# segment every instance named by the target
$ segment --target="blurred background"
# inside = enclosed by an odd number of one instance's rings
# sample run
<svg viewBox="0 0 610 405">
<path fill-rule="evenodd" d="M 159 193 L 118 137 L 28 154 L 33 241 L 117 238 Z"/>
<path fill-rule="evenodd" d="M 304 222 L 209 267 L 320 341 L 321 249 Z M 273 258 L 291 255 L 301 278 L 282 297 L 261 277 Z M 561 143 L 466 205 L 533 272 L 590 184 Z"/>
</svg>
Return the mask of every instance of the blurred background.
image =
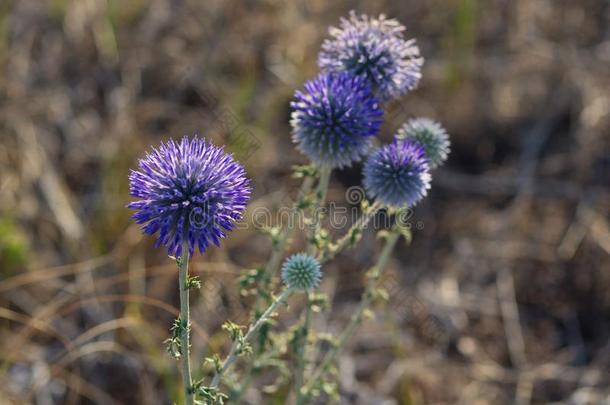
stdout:
<svg viewBox="0 0 610 405">
<path fill-rule="evenodd" d="M 408 27 L 407 36 L 416 38 L 426 60 L 419 88 L 388 107 L 381 140 L 386 142 L 408 117 L 425 116 L 440 120 L 451 134 L 452 152 L 446 165 L 434 173 L 432 193 L 415 211 L 413 244 L 396 249 L 384 281 L 390 301 L 376 308 L 376 318 L 366 321 L 339 360 L 340 401 L 345 404 L 610 404 L 610 4 L 605 0 L 418 0 L 398 1 L 78 0 L 1 0 L 0 5 L 0 404 L 170 404 L 180 396 L 179 370 L 162 346 L 178 303 L 175 266 L 130 219 L 127 175 L 145 149 L 171 137 L 197 133 L 225 146 L 244 163 L 255 187 L 251 207 L 282 207 L 294 198 L 300 182 L 291 177 L 291 165 L 307 163 L 290 142 L 289 102 L 295 90 L 317 73 L 316 55 L 329 27 L 352 10 L 395 17 Z M 241 271 L 263 264 L 269 256 L 270 238 L 251 226 L 233 232 L 220 248 L 195 257 L 192 270 L 203 278 L 205 288 L 193 295 L 194 359 L 201 359 L 211 351 L 227 352 L 227 338 L 219 327 L 225 319 L 246 322 L 251 301 L 240 297 L 236 281 Z M 363 275 L 381 246 L 368 231 L 359 248 L 346 253 L 326 267 L 322 290 L 330 296 L 334 309 L 315 318 L 317 330 L 338 333 L 354 310 L 365 282 Z M 334 173 L 328 198 L 346 205 L 345 190 L 361 181 L 361 166 Z M 246 403 L 283 404 L 285 393 L 260 394 L 268 379 L 263 374 L 246 397 Z M 293 325 L 300 306 L 297 299 L 288 311 L 281 311 L 278 328 Z"/>
</svg>

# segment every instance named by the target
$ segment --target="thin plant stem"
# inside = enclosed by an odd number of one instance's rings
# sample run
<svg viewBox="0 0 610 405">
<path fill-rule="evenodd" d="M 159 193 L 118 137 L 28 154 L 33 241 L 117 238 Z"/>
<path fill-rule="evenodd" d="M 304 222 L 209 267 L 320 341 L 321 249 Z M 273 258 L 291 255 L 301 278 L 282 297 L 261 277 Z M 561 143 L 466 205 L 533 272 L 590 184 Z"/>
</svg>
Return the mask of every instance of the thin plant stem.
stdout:
<svg viewBox="0 0 610 405">
<path fill-rule="evenodd" d="M 280 265 L 289 240 L 294 228 L 290 222 L 294 222 L 295 220 L 294 216 L 286 227 L 282 229 L 279 237 L 277 243 L 273 246 L 271 256 L 265 267 L 264 274 L 262 278 L 267 283 L 277 271 Z M 313 180 L 311 177 L 306 177 L 303 182 L 300 189 L 296 200 L 292 208 L 292 213 L 295 214 L 298 208 L 299 202 L 301 198 L 310 192 Z M 262 299 L 260 295 L 258 295 L 255 304 L 256 311 L 258 311 L 262 304 Z"/>
<path fill-rule="evenodd" d="M 279 305 L 285 301 L 294 291 L 294 289 L 286 288 L 270 305 L 256 322 L 252 325 L 250 327 L 242 340 L 246 343 L 251 339 L 264 323 L 267 322 Z M 224 374 L 238 358 L 239 352 L 243 348 L 238 341 L 235 341 L 232 346 L 219 371 L 217 371 L 209 387 L 213 389 L 218 387 Z"/>
<path fill-rule="evenodd" d="M 314 242 L 317 235 L 320 230 L 322 217 L 321 210 L 325 202 L 332 169 L 329 167 L 320 167 L 320 176 L 315 195 L 315 201 L 312 214 L 312 224 L 310 225 L 308 238 L 310 243 L 309 246 L 309 253 L 315 255 L 317 251 L 317 246 Z"/>
<path fill-rule="evenodd" d="M 278 269 L 289 239 L 294 229 L 294 222 L 296 218 L 293 217 L 292 219 L 282 231 L 277 244 L 274 248 L 271 256 L 265 268 L 266 276 L 272 276 Z M 294 204 L 291 212 L 295 215 L 298 208 L 299 202 L 303 196 L 309 193 L 311 189 L 313 180 L 311 177 L 306 177 L 303 182 L 298 194 L 297 199 Z"/>
<path fill-rule="evenodd" d="M 288 246 L 288 242 L 295 228 L 296 215 L 301 199 L 310 192 L 313 184 L 313 178 L 309 176 L 304 178 L 297 196 L 297 199 L 294 203 L 291 212 L 293 216 L 285 228 L 283 228 L 276 244 L 273 246 L 270 258 L 265 267 L 263 278 L 263 282 L 268 283 L 278 270 L 285 252 Z M 252 378 L 247 378 L 240 386 L 233 400 L 238 404 L 245 391 L 252 382 Z M 259 293 L 255 301 L 255 313 L 259 312 L 262 304 L 263 298 Z M 245 374 L 251 377 L 252 374 L 253 364 L 251 364 Z"/>
<path fill-rule="evenodd" d="M 399 232 L 392 232 L 388 237 L 384 247 L 374 267 L 369 270 L 370 277 L 357 310 L 352 316 L 347 326 L 340 336 L 336 345 L 326 353 L 320 365 L 306 384 L 303 389 L 304 395 L 308 396 L 313 386 L 322 378 L 324 374 L 335 361 L 337 356 L 345 346 L 354 333 L 357 327 L 361 324 L 365 310 L 369 307 L 375 295 L 374 293 L 378 286 L 383 271 L 400 236 Z"/>
<path fill-rule="evenodd" d="M 361 232 L 375 215 L 383 206 L 381 203 L 376 201 L 371 207 L 369 207 L 366 211 L 338 241 L 328 250 L 322 253 L 322 254 L 319 258 L 322 264 L 334 258 L 339 253 L 352 243 L 355 232 Z"/>
<path fill-rule="evenodd" d="M 302 393 L 302 389 L 304 382 L 307 349 L 307 345 L 311 323 L 312 310 L 311 305 L 312 305 L 311 292 L 308 291 L 306 304 L 304 309 L 305 313 L 303 322 L 300 328 L 296 350 L 295 392 L 297 405 L 302 405 L 304 400 Z M 316 242 L 316 238 L 321 228 L 322 215 L 321 210 L 325 202 L 332 170 L 330 167 L 320 167 L 320 175 L 315 194 L 315 201 L 312 214 L 312 223 L 310 226 L 308 238 L 309 244 L 309 253 L 315 257 L 318 253 L 318 246 Z"/>
<path fill-rule="evenodd" d="M 311 292 L 307 292 L 307 300 L 305 310 L 305 317 L 299 337 L 300 341 L 297 348 L 297 365 L 295 377 L 295 382 L 296 404 L 300 405 L 304 404 L 304 397 L 302 392 L 302 388 L 304 383 L 305 365 L 305 359 L 307 343 L 311 321 L 312 310 L 311 305 Z"/>
<path fill-rule="evenodd" d="M 354 235 L 355 237 L 356 232 L 362 232 L 371 220 L 383 206 L 380 202 L 375 202 L 374 204 L 366 209 L 363 214 L 337 242 L 318 255 L 318 258 L 321 264 L 323 264 L 331 260 L 339 253 L 355 242 Z M 329 302 L 327 310 L 333 305 Z M 313 357 L 317 357 L 317 353 L 316 355 Z"/>
<path fill-rule="evenodd" d="M 179 284 L 180 306 L 180 322 L 183 324 L 181 340 L 181 347 L 182 377 L 184 389 L 185 405 L 192 405 L 193 401 L 192 382 L 190 360 L 190 338 L 189 340 L 190 328 L 189 289 L 187 283 L 188 278 L 189 250 L 188 241 L 186 238 L 182 244 L 182 251 L 179 263 Z"/>
</svg>

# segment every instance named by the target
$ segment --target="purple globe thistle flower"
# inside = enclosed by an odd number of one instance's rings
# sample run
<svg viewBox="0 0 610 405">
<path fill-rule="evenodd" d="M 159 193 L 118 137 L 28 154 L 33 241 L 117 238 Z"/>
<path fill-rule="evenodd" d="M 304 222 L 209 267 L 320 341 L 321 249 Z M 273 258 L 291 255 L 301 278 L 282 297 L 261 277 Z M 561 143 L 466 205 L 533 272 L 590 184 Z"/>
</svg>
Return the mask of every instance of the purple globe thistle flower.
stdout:
<svg viewBox="0 0 610 405">
<path fill-rule="evenodd" d="M 383 112 L 376 97 L 372 94 L 369 84 L 362 78 L 353 76 L 347 72 L 338 74 L 323 74 L 312 80 L 305 83 L 304 91 L 296 91 L 294 101 L 290 103 L 293 110 L 291 122 L 293 129 L 293 141 L 297 144 L 297 148 L 316 164 L 333 168 L 349 166 L 360 159 L 370 149 L 370 138 L 378 134 L 382 120 Z"/>
<path fill-rule="evenodd" d="M 159 233 L 155 246 L 165 246 L 171 255 L 180 256 L 182 241 L 187 240 L 191 256 L 196 246 L 203 253 L 211 241 L 218 246 L 226 231 L 234 228 L 234 222 L 241 218 L 250 195 L 249 183 L 244 168 L 222 149 L 196 137 L 190 139 L 186 136 L 178 143 L 171 140 L 148 153 L 139 162 L 139 170 L 132 170 L 130 176 L 130 194 L 140 200 L 129 203 L 128 207 L 137 210 L 133 217 L 138 224 L 145 224 L 142 229 L 145 234 Z"/>
<path fill-rule="evenodd" d="M 369 196 L 376 199 L 386 206 L 398 208 L 413 206 L 425 197 L 430 186 L 431 177 L 429 173 L 428 161 L 423 148 L 419 145 L 409 140 L 400 142 L 396 140 L 391 144 L 383 146 L 371 154 L 366 163 L 363 170 L 364 176 L 363 184 Z"/>
<path fill-rule="evenodd" d="M 403 36 L 404 26 L 394 19 L 388 19 L 382 14 L 377 19 L 364 15 L 359 16 L 352 10 L 348 19 L 342 17 L 340 27 L 332 27 L 328 30 L 332 38 L 325 40 L 319 55 L 318 63 L 323 72 L 330 72 L 347 71 L 359 76 L 365 77 L 372 85 L 375 91 L 383 101 L 401 96 L 416 87 L 421 76 L 421 68 L 424 60 L 420 56 L 419 49 L 414 39 L 405 40 Z"/>
<path fill-rule="evenodd" d="M 433 169 L 443 164 L 447 158 L 450 151 L 450 144 L 449 137 L 445 129 L 438 123 L 428 118 L 416 118 L 408 121 L 398 130 L 396 137 L 399 139 L 410 139 L 422 146 L 429 161 L 430 168 Z"/>
</svg>

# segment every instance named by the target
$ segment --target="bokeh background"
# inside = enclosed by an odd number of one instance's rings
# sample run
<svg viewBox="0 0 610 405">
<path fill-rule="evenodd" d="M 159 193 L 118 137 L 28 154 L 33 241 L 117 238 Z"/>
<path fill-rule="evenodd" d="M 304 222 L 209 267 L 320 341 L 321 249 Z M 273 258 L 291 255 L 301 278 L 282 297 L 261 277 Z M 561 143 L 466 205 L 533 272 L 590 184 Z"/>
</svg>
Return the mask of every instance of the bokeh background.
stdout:
<svg viewBox="0 0 610 405">
<path fill-rule="evenodd" d="M 610 6 L 606 0 L 414 0 L 402 1 L 74 0 L 4 0 L 0 1 L 0 404 L 169 404 L 180 395 L 179 373 L 162 346 L 177 307 L 176 268 L 130 220 L 127 174 L 144 150 L 170 137 L 198 133 L 228 147 L 246 166 L 255 190 L 251 207 L 281 208 L 292 200 L 300 182 L 291 177 L 291 165 L 306 163 L 291 144 L 289 123 L 291 94 L 317 72 L 316 55 L 329 27 L 352 10 L 395 17 L 408 27 L 407 36 L 416 38 L 426 60 L 419 88 L 388 107 L 382 137 L 384 143 L 408 117 L 427 116 L 440 120 L 451 134 L 452 150 L 448 163 L 435 173 L 430 196 L 415 209 L 413 244 L 397 248 L 384 283 L 390 294 L 389 303 L 376 307 L 376 318 L 366 321 L 339 360 L 341 401 L 345 404 L 595 404 L 610 403 L 610 147 Z M 250 301 L 239 296 L 236 279 L 241 271 L 264 263 L 270 252 L 269 238 L 252 226 L 233 232 L 222 246 L 194 259 L 193 270 L 202 277 L 205 287 L 193 297 L 195 359 L 201 359 L 211 351 L 226 351 L 226 338 L 219 327 L 226 318 L 246 322 Z M 367 232 L 359 248 L 344 254 L 326 268 L 322 289 L 332 298 L 332 311 L 315 316 L 318 331 L 339 332 L 356 305 L 364 283 L 363 274 L 380 248 L 373 232 Z M 328 198 L 346 205 L 345 189 L 360 183 L 360 166 L 334 173 Z M 282 393 L 259 394 L 269 379 L 263 374 L 246 397 L 248 403 L 284 403 Z M 280 317 L 278 328 L 293 325 L 300 306 L 298 299 Z"/>
</svg>

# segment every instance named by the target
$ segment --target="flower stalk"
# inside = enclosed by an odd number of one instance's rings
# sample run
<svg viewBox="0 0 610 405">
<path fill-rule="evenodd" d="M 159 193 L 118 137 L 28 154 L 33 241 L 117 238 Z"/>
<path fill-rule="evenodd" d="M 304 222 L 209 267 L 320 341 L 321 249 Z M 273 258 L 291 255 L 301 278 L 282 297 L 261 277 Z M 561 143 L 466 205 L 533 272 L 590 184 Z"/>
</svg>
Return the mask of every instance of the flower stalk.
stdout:
<svg viewBox="0 0 610 405">
<path fill-rule="evenodd" d="M 335 361 L 336 357 L 343 349 L 347 343 L 363 320 L 366 309 L 370 306 L 376 295 L 375 292 L 378 288 L 382 273 L 401 234 L 396 231 L 392 231 L 388 236 L 383 249 L 376 263 L 368 272 L 368 282 L 357 310 L 353 314 L 348 324 L 340 336 L 336 345 L 327 352 L 320 365 L 302 389 L 305 399 L 309 397 L 312 389 L 321 379 Z"/>
<path fill-rule="evenodd" d="M 286 227 L 281 229 L 276 241 L 273 243 L 271 255 L 264 269 L 264 273 L 262 279 L 262 285 L 258 288 L 269 288 L 272 277 L 276 274 L 279 268 L 285 252 L 289 245 L 289 240 L 295 229 L 289 225 L 296 223 L 296 218 L 293 216 Z M 311 191 L 314 179 L 314 174 L 305 175 L 302 183 L 291 211 L 292 215 L 296 215 L 297 212 L 302 209 L 303 200 Z M 247 377 L 237 390 L 234 399 L 236 403 L 240 403 L 241 398 L 252 382 L 253 370 L 253 364 L 250 364 L 246 373 Z M 260 312 L 263 301 L 263 296 L 258 293 L 255 303 L 254 309 L 255 313 Z M 257 353 L 264 348 L 260 346 L 255 353 Z"/>
<path fill-rule="evenodd" d="M 356 243 L 360 235 L 370 221 L 383 206 L 381 203 L 376 201 L 372 206 L 368 207 L 362 215 L 342 237 L 334 244 L 320 254 L 319 259 L 322 264 L 333 259 L 335 256 L 346 248 Z"/>
<path fill-rule="evenodd" d="M 307 290 L 306 297 L 307 295 L 306 304 L 304 310 L 304 319 L 299 329 L 296 347 L 296 362 L 295 381 L 294 385 L 297 405 L 302 405 L 304 400 L 302 393 L 302 389 L 304 382 L 304 376 L 305 372 L 307 345 L 311 323 L 312 307 L 311 292 Z M 317 187 L 315 193 L 315 203 L 313 207 L 312 223 L 309 232 L 309 251 L 311 255 L 315 257 L 319 249 L 318 235 L 321 228 L 322 215 L 321 210 L 325 202 L 332 171 L 331 167 L 325 166 L 320 168 L 320 175 Z"/>
<path fill-rule="evenodd" d="M 296 405 L 303 405 L 305 399 L 302 388 L 304 384 L 305 364 L 305 360 L 308 337 L 309 337 L 309 331 L 311 324 L 312 306 L 311 291 L 306 293 L 307 298 L 305 310 L 304 321 L 299 333 L 299 341 L 297 347 L 297 364 L 295 378 Z"/>
<path fill-rule="evenodd" d="M 263 324 L 269 320 L 279 305 L 283 303 L 295 290 L 291 288 L 286 288 L 279 296 L 275 298 L 271 304 L 264 312 L 258 320 L 252 325 L 250 327 L 244 336 L 243 341 L 239 340 L 234 341 L 229 352 L 229 353 L 223 362 L 221 368 L 216 372 L 210 385 L 210 388 L 215 389 L 218 387 L 225 373 L 237 359 L 238 356 L 244 349 L 243 345 L 249 342 Z"/>
<path fill-rule="evenodd" d="M 309 229 L 309 254 L 315 255 L 318 249 L 318 244 L 317 237 L 321 227 L 322 215 L 321 210 L 325 202 L 332 170 L 329 166 L 320 167 L 320 175 L 317 187 L 315 193 L 315 201 L 312 214 L 312 222 Z"/>
<path fill-rule="evenodd" d="M 296 219 L 293 217 L 286 228 L 282 229 L 278 238 L 272 249 L 272 253 L 270 258 L 265 267 L 265 274 L 263 278 L 265 280 L 270 279 L 277 271 L 279 267 L 293 230 L 290 226 L 290 222 L 294 223 Z M 299 208 L 301 199 L 309 193 L 312 187 L 313 178 L 307 176 L 303 181 L 298 195 L 291 212 L 295 214 Z M 257 308 L 261 305 L 257 298 Z"/>
<path fill-rule="evenodd" d="M 182 244 L 182 253 L 178 261 L 179 273 L 180 318 L 181 328 L 182 334 L 180 339 L 182 370 L 182 376 L 184 392 L 185 405 L 193 405 L 193 397 L 192 382 L 190 360 L 190 318 L 189 295 L 188 275 L 189 255 L 188 239 L 185 239 Z"/>
</svg>

